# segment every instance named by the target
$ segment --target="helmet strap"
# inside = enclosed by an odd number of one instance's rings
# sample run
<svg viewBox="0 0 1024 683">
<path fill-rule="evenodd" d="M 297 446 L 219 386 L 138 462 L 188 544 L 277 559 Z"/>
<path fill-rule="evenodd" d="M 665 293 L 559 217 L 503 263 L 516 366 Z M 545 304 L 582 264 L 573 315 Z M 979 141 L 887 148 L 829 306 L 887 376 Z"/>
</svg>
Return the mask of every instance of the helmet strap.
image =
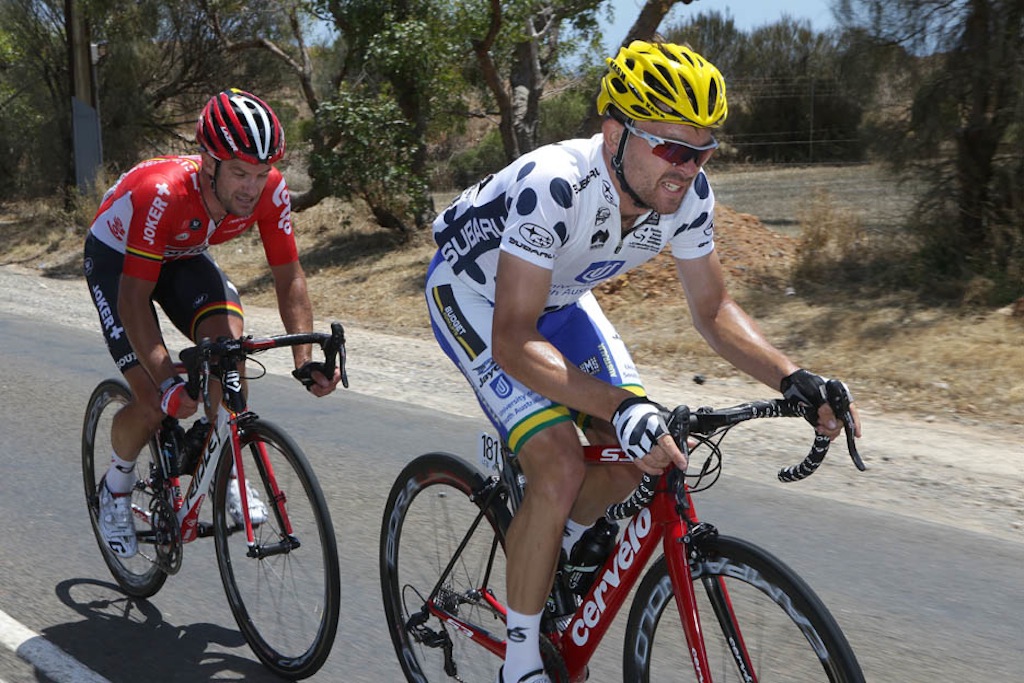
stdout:
<svg viewBox="0 0 1024 683">
<path fill-rule="evenodd" d="M 651 207 L 641 199 L 629 184 L 625 177 L 622 161 L 627 141 L 630 135 L 629 129 L 624 126 L 623 131 L 616 153 L 611 160 L 611 164 L 618 180 L 621 188 L 624 189 L 634 203 L 639 207 L 643 209 L 650 209 Z"/>
<path fill-rule="evenodd" d="M 214 196 L 223 207 L 224 203 L 219 196 L 217 188 L 217 180 L 221 166 L 221 160 L 209 155 L 214 161 L 214 174 L 208 176 L 211 190 Z M 228 213 L 219 220 L 214 219 L 210 208 L 201 191 L 200 195 L 209 217 L 219 226 Z"/>
</svg>

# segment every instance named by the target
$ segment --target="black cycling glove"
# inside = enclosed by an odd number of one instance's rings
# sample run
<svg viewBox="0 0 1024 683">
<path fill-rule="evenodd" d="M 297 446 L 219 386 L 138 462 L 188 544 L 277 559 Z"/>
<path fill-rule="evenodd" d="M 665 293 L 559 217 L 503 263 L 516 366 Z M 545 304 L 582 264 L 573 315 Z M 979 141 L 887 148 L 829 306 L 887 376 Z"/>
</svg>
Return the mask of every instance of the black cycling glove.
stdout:
<svg viewBox="0 0 1024 683">
<path fill-rule="evenodd" d="M 829 401 L 826 386 L 828 379 L 803 369 L 799 369 L 782 380 L 780 390 L 787 399 L 795 400 L 810 407 L 804 417 L 811 425 L 818 426 L 818 409 Z M 845 384 L 840 382 L 849 402 L 853 402 L 853 398 Z"/>
<path fill-rule="evenodd" d="M 318 371 L 330 381 L 333 378 L 327 377 L 325 370 L 325 366 L 323 362 L 315 361 L 307 361 L 301 366 L 293 371 L 292 375 L 305 386 L 307 390 L 311 390 L 316 383 L 312 376 L 312 371 Z"/>
</svg>

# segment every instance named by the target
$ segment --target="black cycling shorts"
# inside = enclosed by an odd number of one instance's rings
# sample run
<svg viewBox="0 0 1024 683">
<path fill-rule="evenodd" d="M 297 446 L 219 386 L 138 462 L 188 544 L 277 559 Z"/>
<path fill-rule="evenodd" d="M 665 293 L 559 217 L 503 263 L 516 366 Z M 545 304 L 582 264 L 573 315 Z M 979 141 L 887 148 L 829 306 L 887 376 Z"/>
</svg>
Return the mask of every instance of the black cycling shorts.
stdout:
<svg viewBox="0 0 1024 683">
<path fill-rule="evenodd" d="M 214 315 L 232 315 L 243 319 L 244 314 L 237 290 L 209 254 L 204 253 L 194 257 L 164 262 L 151 297 L 151 310 L 155 321 L 159 324 L 153 302 L 158 303 L 169 319 L 181 333 L 194 341 L 196 328 L 205 319 Z M 118 293 L 124 258 L 123 254 L 107 246 L 90 234 L 85 243 L 83 268 L 93 302 L 96 306 L 107 347 L 121 373 L 138 364 L 138 359 L 129 342 L 117 310 Z"/>
</svg>

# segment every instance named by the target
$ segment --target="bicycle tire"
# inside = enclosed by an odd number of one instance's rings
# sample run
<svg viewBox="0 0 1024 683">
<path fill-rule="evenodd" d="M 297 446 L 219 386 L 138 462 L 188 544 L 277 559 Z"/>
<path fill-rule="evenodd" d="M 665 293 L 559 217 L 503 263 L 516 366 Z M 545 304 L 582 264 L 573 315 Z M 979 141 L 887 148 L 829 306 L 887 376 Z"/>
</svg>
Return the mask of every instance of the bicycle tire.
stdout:
<svg viewBox="0 0 1024 683">
<path fill-rule="evenodd" d="M 145 544 L 140 544 L 139 553 L 130 558 L 123 558 L 111 551 L 103 540 L 99 527 L 99 483 L 109 467 L 111 450 L 109 445 L 113 416 L 131 400 L 131 393 L 127 383 L 120 379 L 107 379 L 98 384 L 89 399 L 83 423 L 82 440 L 82 469 L 85 499 L 92 528 L 104 561 L 122 591 L 132 597 L 147 598 L 156 594 L 163 586 L 168 575 L 147 552 Z M 157 443 L 152 438 L 147 449 L 143 448 L 137 461 L 136 471 L 140 477 L 146 477 L 156 459 Z M 132 507 L 149 511 L 154 497 L 152 488 L 137 486 L 132 495 Z M 106 449 L 102 445 L 97 453 L 97 439 L 98 435 L 105 435 Z M 136 528 L 141 523 L 136 515 Z"/>
<path fill-rule="evenodd" d="M 277 674 L 290 679 L 306 678 L 317 672 L 328 658 L 336 635 L 340 611 L 340 571 L 335 534 L 328 506 L 316 476 L 300 448 L 282 429 L 267 421 L 257 420 L 245 424 L 240 433 L 245 478 L 268 508 L 267 520 L 254 529 L 256 546 L 266 548 L 287 540 L 282 518 L 269 492 L 268 476 L 271 472 L 281 491 L 293 536 L 300 544 L 297 548 L 259 558 L 250 556 L 244 529 L 237 528 L 227 511 L 225 502 L 233 463 L 230 443 L 224 447 L 213 490 L 213 526 L 218 566 L 228 602 L 239 629 L 259 660 Z M 268 454 L 270 473 L 264 468 L 259 453 L 262 448 Z"/>
<path fill-rule="evenodd" d="M 504 542 L 511 515 L 502 498 L 477 495 L 490 483 L 478 470 L 456 456 L 445 453 L 429 453 L 410 461 L 395 480 L 385 506 L 381 532 L 380 563 L 381 588 L 388 630 L 407 681 L 449 681 L 455 676 L 468 683 L 492 683 L 502 660 L 485 655 L 486 650 L 461 634 L 451 633 L 445 623 L 431 615 L 413 629 L 409 620 L 425 608 L 426 600 L 481 510 L 483 517 L 441 588 L 439 604 L 462 620 L 492 632 L 497 639 L 504 639 L 504 618 L 481 598 L 481 590 L 490 590 L 501 604 L 506 604 Z M 457 669 L 446 674 L 445 650 L 451 653 L 450 661 Z"/>
<path fill-rule="evenodd" d="M 832 615 L 808 585 L 793 570 L 765 550 L 740 539 L 722 536 L 701 545 L 705 559 L 690 566 L 711 670 L 707 672 L 716 683 L 755 680 L 742 673 L 731 654 L 731 646 L 718 623 L 712 606 L 714 590 L 705 590 L 721 579 L 726 582 L 729 603 L 735 614 L 759 682 L 785 681 L 795 683 L 828 681 L 832 683 L 863 683 L 864 677 L 852 649 Z M 675 601 L 664 555 L 653 564 L 639 586 L 630 611 L 624 643 L 623 676 L 630 683 L 668 680 L 685 681 L 696 679 L 677 611 L 665 609 Z"/>
</svg>

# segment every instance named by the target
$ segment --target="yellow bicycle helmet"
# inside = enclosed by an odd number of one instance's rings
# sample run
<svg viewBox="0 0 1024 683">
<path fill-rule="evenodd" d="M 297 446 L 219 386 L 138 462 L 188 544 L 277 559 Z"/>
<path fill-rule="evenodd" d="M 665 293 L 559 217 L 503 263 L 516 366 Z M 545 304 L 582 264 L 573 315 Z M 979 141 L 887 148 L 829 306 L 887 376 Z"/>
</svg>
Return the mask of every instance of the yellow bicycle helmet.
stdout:
<svg viewBox="0 0 1024 683">
<path fill-rule="evenodd" d="M 610 106 L 614 106 L 626 116 L 632 119 L 681 123 L 702 128 L 716 128 L 724 122 L 728 112 L 724 78 L 715 66 L 687 47 L 668 43 L 650 43 L 636 39 L 627 47 L 621 48 L 615 58 L 608 58 L 609 71 L 602 80 L 597 105 L 599 113 L 604 114 Z"/>
</svg>

